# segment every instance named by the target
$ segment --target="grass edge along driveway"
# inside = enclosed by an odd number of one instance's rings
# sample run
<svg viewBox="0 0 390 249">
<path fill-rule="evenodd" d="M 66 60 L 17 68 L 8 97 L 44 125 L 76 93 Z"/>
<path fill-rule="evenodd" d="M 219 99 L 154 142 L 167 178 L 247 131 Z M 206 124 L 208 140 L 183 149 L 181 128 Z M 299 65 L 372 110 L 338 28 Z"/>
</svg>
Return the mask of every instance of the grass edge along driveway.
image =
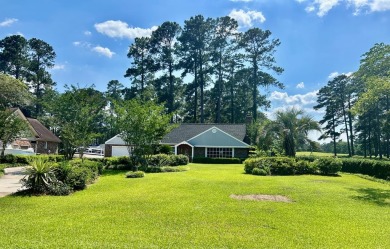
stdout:
<svg viewBox="0 0 390 249">
<path fill-rule="evenodd" d="M 108 172 L 87 189 L 65 197 L 43 196 L 39 197 L 19 197 L 11 196 L 0 199 L 0 232 L 3 236 L 0 242 L 0 248 L 55 248 L 59 246 L 66 248 L 319 248 L 390 248 L 390 185 L 371 181 L 353 175 L 343 174 L 339 177 L 308 176 L 278 176 L 264 177 L 243 174 L 243 165 L 222 165 L 190 164 L 190 171 L 175 173 L 147 174 L 144 179 L 126 179 L 123 172 Z M 259 194 L 282 195 L 292 199 L 291 203 L 264 201 L 250 201 L 230 199 L 230 194 Z"/>
</svg>

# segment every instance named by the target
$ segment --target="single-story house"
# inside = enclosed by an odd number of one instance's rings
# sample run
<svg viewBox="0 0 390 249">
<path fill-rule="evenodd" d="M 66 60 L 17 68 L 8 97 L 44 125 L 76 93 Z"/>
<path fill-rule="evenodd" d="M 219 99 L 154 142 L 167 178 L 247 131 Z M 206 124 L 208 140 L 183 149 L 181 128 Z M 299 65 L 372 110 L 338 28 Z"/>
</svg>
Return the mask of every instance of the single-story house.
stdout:
<svg viewBox="0 0 390 249">
<path fill-rule="evenodd" d="M 32 150 L 36 153 L 45 154 L 54 154 L 58 153 L 59 142 L 60 144 L 61 140 L 56 136 L 48 129 L 41 123 L 36 119 L 30 118 L 26 118 L 22 112 L 17 108 L 12 108 L 14 115 L 18 115 L 21 119 L 25 120 L 28 126 L 28 128 L 24 135 L 11 143 L 8 147 L 11 149 L 24 150 Z"/>
<path fill-rule="evenodd" d="M 175 154 L 182 154 L 187 155 L 191 160 L 195 157 L 228 158 L 236 157 L 237 158 L 246 158 L 248 155 L 250 145 L 248 144 L 249 140 L 246 134 L 246 124 L 182 124 L 175 128 L 162 139 L 161 144 L 164 144 L 172 146 Z"/>
<path fill-rule="evenodd" d="M 187 155 L 191 160 L 195 157 L 229 158 L 235 157 L 240 158 L 244 158 L 248 157 L 249 147 L 245 124 L 181 124 L 175 128 L 162 139 L 160 144 L 168 145 L 172 147 L 176 155 L 181 154 Z M 105 149 L 104 153 L 105 157 L 116 156 L 129 156 L 128 148 L 119 134 L 105 142 Z"/>
</svg>

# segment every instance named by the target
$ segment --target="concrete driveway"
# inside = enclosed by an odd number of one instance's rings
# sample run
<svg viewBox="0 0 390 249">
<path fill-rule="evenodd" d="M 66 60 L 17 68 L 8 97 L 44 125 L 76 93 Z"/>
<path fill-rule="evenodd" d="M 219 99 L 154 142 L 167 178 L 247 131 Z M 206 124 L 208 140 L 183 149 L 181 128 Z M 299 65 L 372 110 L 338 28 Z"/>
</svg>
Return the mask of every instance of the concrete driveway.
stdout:
<svg viewBox="0 0 390 249">
<path fill-rule="evenodd" d="M 0 197 L 3 197 L 10 194 L 17 192 L 22 186 L 20 182 L 20 181 L 25 175 L 25 167 L 16 167 L 12 168 L 8 168 L 4 169 L 4 173 L 6 173 L 1 177 L 0 178 Z"/>
</svg>

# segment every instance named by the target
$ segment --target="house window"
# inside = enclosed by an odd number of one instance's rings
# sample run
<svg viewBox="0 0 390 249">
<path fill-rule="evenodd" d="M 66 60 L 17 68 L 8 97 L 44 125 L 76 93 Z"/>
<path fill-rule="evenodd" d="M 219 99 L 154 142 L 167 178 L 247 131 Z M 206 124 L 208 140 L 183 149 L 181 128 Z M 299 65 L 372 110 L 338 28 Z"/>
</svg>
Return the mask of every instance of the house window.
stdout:
<svg viewBox="0 0 390 249">
<path fill-rule="evenodd" d="M 233 152 L 232 148 L 207 148 L 207 157 L 216 158 L 232 158 Z"/>
</svg>

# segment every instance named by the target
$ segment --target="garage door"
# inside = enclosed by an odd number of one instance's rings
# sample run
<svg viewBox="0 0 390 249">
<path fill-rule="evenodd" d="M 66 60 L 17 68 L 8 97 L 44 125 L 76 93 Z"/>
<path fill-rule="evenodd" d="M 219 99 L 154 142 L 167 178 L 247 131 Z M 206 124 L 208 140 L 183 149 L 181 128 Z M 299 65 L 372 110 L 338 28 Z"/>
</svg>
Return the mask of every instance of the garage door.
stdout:
<svg viewBox="0 0 390 249">
<path fill-rule="evenodd" d="M 112 156 L 129 156 L 128 150 L 126 146 L 112 146 Z"/>
</svg>

